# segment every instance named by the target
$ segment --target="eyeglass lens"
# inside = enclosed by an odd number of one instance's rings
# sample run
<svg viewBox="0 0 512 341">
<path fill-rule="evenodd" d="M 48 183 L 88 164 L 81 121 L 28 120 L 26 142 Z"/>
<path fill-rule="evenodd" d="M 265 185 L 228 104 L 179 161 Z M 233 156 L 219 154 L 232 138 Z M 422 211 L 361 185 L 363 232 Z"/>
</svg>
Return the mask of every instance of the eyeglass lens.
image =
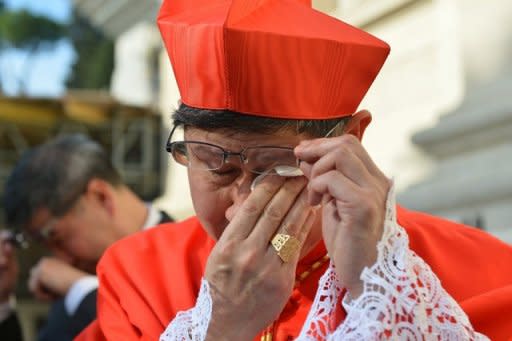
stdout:
<svg viewBox="0 0 512 341">
<path fill-rule="evenodd" d="M 171 152 L 175 160 L 181 164 L 193 168 L 208 170 L 218 170 L 224 167 L 228 167 L 230 163 L 233 163 L 233 158 L 238 159 L 244 166 L 252 172 L 258 174 L 266 173 L 273 168 L 281 166 L 285 173 L 290 168 L 297 169 L 297 161 L 292 148 L 268 146 L 247 148 L 240 153 L 227 152 L 221 147 L 199 142 L 184 141 L 182 142 L 174 142 L 171 146 Z"/>
<path fill-rule="evenodd" d="M 173 134 L 177 127 L 175 127 L 170 134 L 167 149 L 172 155 L 177 162 L 188 167 L 193 168 L 207 170 L 219 170 L 231 162 L 231 158 L 237 156 L 246 169 L 257 174 L 277 174 L 283 176 L 291 176 L 302 175 L 299 166 L 299 162 L 296 158 L 292 148 L 288 147 L 262 146 L 258 147 L 249 147 L 238 153 L 234 152 L 229 152 L 218 146 L 203 142 L 191 141 L 184 141 L 170 142 Z M 323 137 L 329 137 L 339 125 L 338 121 Z"/>
</svg>

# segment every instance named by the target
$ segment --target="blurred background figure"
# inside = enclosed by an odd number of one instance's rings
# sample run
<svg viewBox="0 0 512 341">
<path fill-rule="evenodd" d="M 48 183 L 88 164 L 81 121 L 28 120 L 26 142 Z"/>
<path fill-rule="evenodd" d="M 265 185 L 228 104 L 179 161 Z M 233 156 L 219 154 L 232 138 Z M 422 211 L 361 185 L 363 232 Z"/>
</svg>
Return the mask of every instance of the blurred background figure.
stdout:
<svg viewBox="0 0 512 341">
<path fill-rule="evenodd" d="M 116 37 L 107 33 L 79 11 L 70 0 L 0 0 L 0 197 L 6 200 L 5 183 L 25 152 L 50 140 L 59 134 L 80 133 L 88 136 L 104 149 L 106 158 L 120 174 L 123 185 L 144 202 L 152 202 L 163 194 L 168 157 L 162 146 L 168 134 L 163 124 L 165 117 L 160 115 L 155 88 L 158 84 L 156 69 L 158 48 L 138 52 L 138 44 L 146 39 L 144 34 L 134 43 L 130 58 L 145 62 L 137 62 L 140 67 L 121 67 L 128 76 L 131 69 L 134 74 L 147 76 L 131 78 L 122 76 L 118 83 L 134 89 L 132 102 L 111 95 L 110 90 L 114 72 Z M 93 270 L 92 254 L 86 261 L 79 261 L 61 252 L 51 253 L 44 243 L 30 243 L 30 248 L 17 252 L 19 275 L 16 287 L 16 316 L 8 315 L 13 322 L 18 317 L 26 341 L 37 340 L 37 335 L 51 337 L 57 310 L 62 315 L 67 313 L 65 304 L 48 304 L 56 298 L 63 297 L 73 279 Z M 0 203 L 0 228 L 7 228 L 6 207 Z M 159 199 L 158 206 L 169 211 L 174 203 Z M 66 275 L 64 281 L 54 282 L 61 277 L 49 276 L 57 271 Z M 51 301 L 35 299 L 33 292 Z M 139 222 L 142 229 L 143 219 L 139 217 L 132 222 Z M 104 245 L 114 236 L 104 236 Z M 172 208 L 173 216 L 184 216 Z M 14 302 L 4 305 L 7 310 Z M 79 313 L 81 304 L 75 303 Z M 4 334 L 0 333 L 0 339 L 4 340 Z M 54 340 L 66 339 L 56 336 Z M 66 320 L 61 320 L 59 325 L 64 324 Z M 101 248 L 96 246 L 98 255 Z"/>
<path fill-rule="evenodd" d="M 12 233 L 6 230 L 1 230 L 0 233 L 0 334 L 4 340 L 20 341 L 23 340 L 21 328 L 13 305 L 15 287 L 18 274 L 18 264 L 14 252 L 14 246 L 11 242 L 12 237 Z"/>
<path fill-rule="evenodd" d="M 13 244 L 26 247 L 33 243 L 40 243 L 50 251 L 51 255 L 40 259 L 30 271 L 29 288 L 36 298 L 53 302 L 45 325 L 39 335 L 39 340 L 72 340 L 96 315 L 96 292 L 98 281 L 94 274 L 97 263 L 106 248 L 119 239 L 141 230 L 172 220 L 167 214 L 144 202 L 123 183 L 119 174 L 112 165 L 106 152 L 99 144 L 80 134 L 60 136 L 26 152 L 21 158 L 6 181 L 3 203 L 7 226 L 18 232 L 10 239 Z M 11 279 L 6 285 L 5 298 L 11 296 L 15 281 Z M 15 262 L 8 245 L 5 253 L 6 261 Z"/>
<path fill-rule="evenodd" d="M 512 157 L 512 95 L 512 20 L 512 2 L 508 0 L 389 0 L 375 1 L 353 0 L 313 0 L 313 7 L 361 28 L 380 37 L 391 44 L 391 55 L 361 106 L 375 113 L 375 121 L 365 134 L 365 147 L 382 170 L 389 176 L 393 176 L 401 205 L 482 228 L 508 242 L 512 242 Z M 64 132 L 81 132 L 90 136 L 104 147 L 126 184 L 140 197 L 170 212 L 178 219 L 190 215 L 192 211 L 185 169 L 168 162 L 163 146 L 169 133 L 170 117 L 179 97 L 171 66 L 161 45 L 154 20 L 161 0 L 0 0 L 0 188 L 25 150 Z M 20 272 L 17 288 L 18 315 L 28 341 L 34 339 L 34 331 L 46 315 L 46 306 L 34 301 L 26 285 L 30 270 L 45 251 L 36 246 L 25 252 L 18 252 Z"/>
</svg>

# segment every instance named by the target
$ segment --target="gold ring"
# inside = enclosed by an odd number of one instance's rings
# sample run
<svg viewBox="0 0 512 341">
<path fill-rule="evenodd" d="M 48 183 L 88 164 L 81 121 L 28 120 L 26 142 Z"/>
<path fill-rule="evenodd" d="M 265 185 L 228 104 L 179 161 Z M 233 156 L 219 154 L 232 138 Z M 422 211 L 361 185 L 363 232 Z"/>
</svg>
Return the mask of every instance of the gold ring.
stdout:
<svg viewBox="0 0 512 341">
<path fill-rule="evenodd" d="M 285 263 L 289 262 L 292 257 L 299 251 L 300 247 L 300 243 L 298 239 L 288 234 L 276 233 L 272 239 L 271 244 L 283 262 Z"/>
</svg>

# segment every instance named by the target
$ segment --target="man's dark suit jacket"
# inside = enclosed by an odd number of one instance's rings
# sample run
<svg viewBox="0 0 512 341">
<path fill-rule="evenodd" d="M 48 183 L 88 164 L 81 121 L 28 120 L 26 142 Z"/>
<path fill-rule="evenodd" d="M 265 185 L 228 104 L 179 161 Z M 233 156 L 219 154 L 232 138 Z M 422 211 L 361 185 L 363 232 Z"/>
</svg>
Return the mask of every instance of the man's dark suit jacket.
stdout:
<svg viewBox="0 0 512 341">
<path fill-rule="evenodd" d="M 90 323 L 96 318 L 96 304 L 97 290 L 93 290 L 82 301 L 76 311 L 73 315 L 69 315 L 65 308 L 64 299 L 61 299 L 53 303 L 48 314 L 47 322 L 43 328 L 39 333 L 38 337 L 38 341 L 71 341 Z M 22 336 L 21 331 L 16 314 L 12 314 L 7 320 L 0 324 L 0 340 L 4 340 L 4 330 L 13 334 L 5 334 L 9 336 L 5 340 L 22 341 Z M 173 221 L 173 219 L 161 210 L 161 217 L 159 224 Z"/>
<path fill-rule="evenodd" d="M 22 341 L 22 334 L 21 327 L 18 320 L 16 313 L 13 312 L 8 318 L 0 323 L 0 334 L 1 340 L 12 341 Z"/>
<path fill-rule="evenodd" d="M 47 321 L 43 328 L 38 335 L 38 341 L 59 341 L 72 340 L 77 335 L 92 321 L 96 318 L 96 302 L 97 290 L 94 290 L 87 295 L 82 301 L 76 311 L 73 315 L 69 315 L 65 308 L 64 299 L 60 299 L 53 303 L 48 314 Z"/>
</svg>

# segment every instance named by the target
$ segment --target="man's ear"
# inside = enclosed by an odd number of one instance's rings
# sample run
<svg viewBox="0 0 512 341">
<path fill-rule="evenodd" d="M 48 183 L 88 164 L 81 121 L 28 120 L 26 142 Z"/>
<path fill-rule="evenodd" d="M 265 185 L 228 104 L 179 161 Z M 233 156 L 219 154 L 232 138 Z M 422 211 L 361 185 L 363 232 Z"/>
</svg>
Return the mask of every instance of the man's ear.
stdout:
<svg viewBox="0 0 512 341">
<path fill-rule="evenodd" d="M 350 116 L 352 117 L 347 123 L 344 129 L 344 133 L 351 134 L 355 136 L 360 140 L 362 140 L 362 137 L 367 127 L 370 123 L 372 119 L 372 116 L 370 112 L 366 110 L 362 110 Z"/>
<path fill-rule="evenodd" d="M 111 215 L 114 213 L 115 203 L 114 204 L 115 196 L 115 190 L 111 184 L 101 179 L 97 178 L 94 178 L 88 181 L 86 192 L 83 194 L 90 200 L 92 200 L 102 207 L 106 209 Z"/>
</svg>

